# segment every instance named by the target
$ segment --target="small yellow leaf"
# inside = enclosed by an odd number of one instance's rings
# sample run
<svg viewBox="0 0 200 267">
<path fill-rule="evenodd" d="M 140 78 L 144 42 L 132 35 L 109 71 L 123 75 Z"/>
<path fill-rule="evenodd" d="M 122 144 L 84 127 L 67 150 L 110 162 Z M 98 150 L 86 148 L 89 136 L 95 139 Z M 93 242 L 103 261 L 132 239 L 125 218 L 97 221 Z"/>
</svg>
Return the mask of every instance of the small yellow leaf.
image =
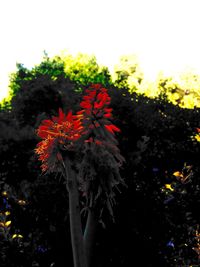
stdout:
<svg viewBox="0 0 200 267">
<path fill-rule="evenodd" d="M 0 222 L 0 226 L 4 227 L 5 226 L 3 222 Z"/>
<path fill-rule="evenodd" d="M 165 188 L 171 190 L 169 191 L 174 191 L 174 190 L 171 185 L 172 184 L 165 184 Z"/>
<path fill-rule="evenodd" d="M 11 222 L 12 221 L 7 221 L 7 223 L 6 221 L 4 225 L 7 227 L 10 226 Z"/>
<path fill-rule="evenodd" d="M 10 213 L 11 212 L 7 211 L 5 213 L 6 216 L 10 215 Z"/>
<path fill-rule="evenodd" d="M 172 174 L 176 177 L 183 177 L 183 174 L 179 171 L 177 171 Z"/>
<path fill-rule="evenodd" d="M 19 238 L 23 238 L 23 236 L 19 234 L 16 236 Z"/>
<path fill-rule="evenodd" d="M 12 237 L 12 239 L 19 238 L 23 238 L 23 236 L 19 234 L 13 234 Z"/>
</svg>

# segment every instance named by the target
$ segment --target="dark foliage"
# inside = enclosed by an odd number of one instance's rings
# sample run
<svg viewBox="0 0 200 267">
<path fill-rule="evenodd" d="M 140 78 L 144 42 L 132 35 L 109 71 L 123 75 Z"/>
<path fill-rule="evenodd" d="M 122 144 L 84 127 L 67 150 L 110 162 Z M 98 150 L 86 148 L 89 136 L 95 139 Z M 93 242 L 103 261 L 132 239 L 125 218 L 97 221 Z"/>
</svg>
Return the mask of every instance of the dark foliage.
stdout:
<svg viewBox="0 0 200 267">
<path fill-rule="evenodd" d="M 140 266 L 167 266 L 185 266 L 199 263 L 196 252 L 191 248 L 195 246 L 194 232 L 200 220 L 199 215 L 199 149 L 200 144 L 192 139 L 195 132 L 196 127 L 200 127 L 200 116 L 199 109 L 190 110 L 182 109 L 169 103 L 164 99 L 152 99 L 134 94 L 130 95 L 126 89 L 118 89 L 110 86 L 109 90 L 114 117 L 114 124 L 120 128 L 122 132 L 118 137 L 120 150 L 126 161 L 123 167 L 121 175 L 125 180 L 128 188 L 121 188 L 122 193 L 118 194 L 116 206 L 114 212 L 116 221 L 114 224 L 105 217 L 106 229 L 99 225 L 95 251 L 95 259 L 94 266 L 98 267 L 127 266 L 133 266 L 138 262 Z M 0 180 L 1 192 L 7 190 L 9 195 L 5 198 L 1 196 L 1 212 L 9 209 L 12 222 L 7 238 L 0 235 L 1 258 L 2 266 L 8 267 L 45 266 L 72 266 L 68 214 L 68 202 L 67 193 L 61 177 L 55 177 L 51 175 L 41 176 L 39 166 L 34 151 L 37 140 L 35 130 L 41 121 L 57 113 L 60 106 L 64 111 L 72 109 L 75 113 L 78 109 L 81 95 L 75 92 L 75 86 L 70 80 L 61 75 L 54 80 L 48 73 L 40 73 L 29 79 L 23 79 L 12 100 L 12 110 L 1 110 L 0 115 L 0 165 Z M 188 183 L 182 183 L 173 176 L 173 172 L 182 170 L 184 164 L 192 166 L 193 175 Z M 14 240 L 10 237 L 18 231 L 25 237 L 21 240 Z M 174 191 L 165 188 L 165 184 L 173 184 Z M 19 199 L 25 199 L 25 206 L 19 204 Z"/>
<path fill-rule="evenodd" d="M 58 112 L 59 106 L 65 110 L 74 109 L 78 109 L 79 98 L 79 94 L 74 91 L 74 84 L 68 80 L 70 79 L 61 76 L 57 80 L 52 80 L 50 76 L 45 74 L 42 74 L 30 80 L 24 80 L 20 88 L 17 93 L 12 100 L 12 110 L 17 121 L 19 121 L 20 125 L 25 125 L 27 124 L 33 126 L 33 127 L 40 122 L 43 117 L 52 115 Z"/>
</svg>

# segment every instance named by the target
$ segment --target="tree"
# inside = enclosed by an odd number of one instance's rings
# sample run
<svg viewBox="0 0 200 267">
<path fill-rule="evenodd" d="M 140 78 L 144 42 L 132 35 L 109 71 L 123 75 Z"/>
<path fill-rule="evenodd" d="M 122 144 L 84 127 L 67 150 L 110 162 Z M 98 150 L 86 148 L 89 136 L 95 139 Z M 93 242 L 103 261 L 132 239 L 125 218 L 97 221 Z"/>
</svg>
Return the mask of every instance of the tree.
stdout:
<svg viewBox="0 0 200 267">
<path fill-rule="evenodd" d="M 161 72 L 157 79 L 157 84 L 156 86 L 160 95 L 165 95 L 169 101 L 176 105 L 178 105 L 183 108 L 188 108 L 192 109 L 196 107 L 199 107 L 200 103 L 200 76 L 194 72 L 190 70 L 185 70 L 187 71 L 183 72 L 179 75 L 175 75 L 171 77 L 164 76 Z"/>
<path fill-rule="evenodd" d="M 67 53 L 63 52 L 60 56 L 60 57 L 64 63 L 64 69 L 67 76 L 68 77 L 69 77 L 71 81 L 75 82 L 77 85 L 79 90 L 83 90 L 81 89 L 86 86 L 86 87 L 92 83 L 100 83 L 106 87 L 111 84 L 111 77 L 108 68 L 104 66 L 99 66 L 95 57 L 96 56 L 79 53 L 75 56 L 73 56 Z"/>
<path fill-rule="evenodd" d="M 95 249 L 94 254 L 94 265 L 100 267 L 126 266 L 130 265 L 130 261 L 135 262 L 139 261 L 141 266 L 175 266 L 174 258 L 181 256 L 189 262 L 198 264 L 198 256 L 194 250 L 183 245 L 185 243 L 196 247 L 192 238 L 197 228 L 195 224 L 199 222 L 199 155 L 200 142 L 193 138 L 196 127 L 200 127 L 200 114 L 198 108 L 190 109 L 184 109 L 172 104 L 164 94 L 155 99 L 134 93 L 130 94 L 127 88 L 118 88 L 111 85 L 107 89 L 111 99 L 111 104 L 114 124 L 120 128 L 123 134 L 118 134 L 119 147 L 126 160 L 120 172 L 122 176 L 126 178 L 127 188 L 125 194 L 120 194 L 116 197 L 117 205 L 112 207 L 115 215 L 115 225 L 109 218 L 106 207 L 102 214 L 103 223 L 97 225 Z M 22 80 L 20 87 L 13 99 L 11 109 L 0 111 L 0 157 L 1 161 L 0 172 L 1 193 L 3 193 L 5 183 L 9 184 L 28 204 L 21 209 L 27 208 L 25 213 L 22 217 L 22 211 L 8 199 L 12 207 L 11 212 L 11 234 L 18 228 L 24 237 L 22 241 L 22 246 L 13 251 L 11 243 L 1 243 L 2 251 L 9 251 L 6 260 L 0 252 L 1 262 L 6 266 L 16 266 L 16 261 L 22 267 L 31 266 L 35 261 L 42 266 L 49 267 L 54 261 L 56 265 L 63 267 L 67 264 L 71 266 L 71 249 L 69 228 L 68 200 L 66 192 L 66 187 L 59 175 L 55 178 L 54 173 L 43 175 L 40 170 L 38 162 L 34 154 L 34 149 L 38 141 L 34 131 L 44 119 L 48 120 L 53 116 L 57 116 L 58 107 L 63 108 L 65 115 L 71 108 L 74 115 L 80 110 L 81 92 L 76 92 L 77 85 L 64 76 L 53 79 L 46 73 L 38 73 L 32 80 Z M 78 173 L 83 163 L 85 153 L 91 149 L 96 148 L 84 162 L 100 162 L 105 165 L 102 160 L 107 158 L 106 149 L 100 150 L 100 147 L 90 142 L 85 142 L 89 146 L 81 151 L 75 173 L 80 185 L 84 185 Z M 172 174 L 176 171 L 180 171 L 186 162 L 188 167 L 192 165 L 194 174 L 189 183 L 183 184 Z M 87 216 L 82 216 L 90 210 L 85 208 L 86 196 L 80 187 L 79 192 L 82 224 L 86 226 Z M 105 203 L 103 195 L 96 204 L 94 220 L 98 222 L 100 207 Z M 187 226 L 193 227 L 188 237 Z M 98 192 L 96 184 L 89 183 L 93 188 Z M 192 211 L 193 218 L 187 214 Z M 96 157 L 102 153 L 104 157 Z M 170 191 L 169 183 L 174 191 Z M 64 158 L 66 151 L 62 150 Z M 89 226 L 90 234 L 93 230 Z M 85 170 L 90 170 L 86 165 Z M 106 223 L 106 228 L 101 227 Z M 2 205 L 3 196 L 0 200 Z"/>
<path fill-rule="evenodd" d="M 138 60 L 136 55 L 125 55 L 120 58 L 120 62 L 119 64 L 115 66 L 115 71 L 113 77 L 113 81 L 115 86 L 119 88 L 128 88 L 130 92 L 139 92 L 140 90 L 140 86 L 144 78 L 144 76 L 139 65 Z"/>
<path fill-rule="evenodd" d="M 36 77 L 41 76 L 47 76 L 51 78 L 51 80 L 55 80 L 59 77 L 64 77 L 66 76 L 64 70 L 64 62 L 57 56 L 53 57 L 51 60 L 45 52 L 42 62 L 38 65 L 35 66 L 31 69 L 26 68 L 22 63 L 16 63 L 17 71 L 13 73 L 11 73 L 10 78 L 9 89 L 10 87 L 10 94 L 11 98 L 20 90 L 22 86 L 24 81 L 30 81 L 35 79 Z"/>
</svg>

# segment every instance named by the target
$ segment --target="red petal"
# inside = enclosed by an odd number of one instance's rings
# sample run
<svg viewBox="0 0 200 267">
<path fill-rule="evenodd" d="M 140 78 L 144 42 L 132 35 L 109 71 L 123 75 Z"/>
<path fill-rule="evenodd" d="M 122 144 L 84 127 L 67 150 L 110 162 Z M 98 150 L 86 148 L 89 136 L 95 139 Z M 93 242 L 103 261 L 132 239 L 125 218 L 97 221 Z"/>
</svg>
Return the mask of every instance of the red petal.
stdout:
<svg viewBox="0 0 200 267">
<path fill-rule="evenodd" d="M 65 116 L 65 115 L 62 110 L 63 109 L 59 108 L 59 120 L 62 121 L 64 120 Z"/>
<path fill-rule="evenodd" d="M 112 112 L 112 108 L 105 108 L 104 111 L 108 113 L 111 113 Z"/>
<path fill-rule="evenodd" d="M 93 99 L 92 98 L 89 94 L 89 96 L 87 95 L 85 96 L 83 96 L 83 100 L 85 101 L 89 101 Z"/>
<path fill-rule="evenodd" d="M 76 113 L 77 114 L 79 115 L 84 113 L 84 110 L 81 110 Z"/>
<path fill-rule="evenodd" d="M 110 132 L 113 134 L 115 133 L 113 132 L 120 132 L 120 129 L 114 125 L 112 124 L 110 125 L 105 125 L 105 128 Z"/>
<path fill-rule="evenodd" d="M 103 117 L 106 118 L 111 118 L 112 116 L 112 114 L 110 113 L 106 113 L 108 114 L 104 114 Z"/>
<path fill-rule="evenodd" d="M 83 108 L 87 109 L 91 109 L 92 107 L 92 105 L 88 102 L 83 101 L 83 102 L 80 103 L 80 106 Z"/>
<path fill-rule="evenodd" d="M 111 125 L 113 130 L 113 131 L 120 132 L 121 130 L 117 127 L 115 125 Z"/>
<path fill-rule="evenodd" d="M 88 93 L 88 98 L 89 96 L 88 100 L 95 97 L 96 93 L 96 91 L 92 90 L 86 90 L 86 93 Z M 83 96 L 83 98 L 84 98 L 84 97 Z"/>
<path fill-rule="evenodd" d="M 45 131 L 49 129 L 49 127 L 45 125 L 41 125 L 40 127 L 39 125 L 38 131 Z"/>
<path fill-rule="evenodd" d="M 99 103 L 95 102 L 94 105 L 95 110 L 96 109 L 100 109 L 103 108 L 104 104 L 104 102 L 102 101 Z"/>
<path fill-rule="evenodd" d="M 66 118 L 67 121 L 71 122 L 72 120 L 72 111 L 70 110 L 67 115 Z"/>
</svg>

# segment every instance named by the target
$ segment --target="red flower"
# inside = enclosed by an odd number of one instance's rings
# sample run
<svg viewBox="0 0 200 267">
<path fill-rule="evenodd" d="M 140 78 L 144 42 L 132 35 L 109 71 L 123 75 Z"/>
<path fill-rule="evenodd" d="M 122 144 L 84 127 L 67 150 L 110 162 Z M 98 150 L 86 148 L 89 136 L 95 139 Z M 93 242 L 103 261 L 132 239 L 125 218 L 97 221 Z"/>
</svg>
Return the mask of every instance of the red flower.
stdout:
<svg viewBox="0 0 200 267">
<path fill-rule="evenodd" d="M 52 117 L 52 120 L 44 120 L 40 126 L 37 132 L 38 136 L 44 139 L 48 137 L 49 136 L 55 139 L 55 138 L 59 138 L 59 140 L 64 139 L 75 141 L 76 140 L 80 137 L 80 133 L 83 128 L 80 121 L 76 116 L 72 115 L 72 114 L 71 110 L 66 116 L 60 108 L 59 111 L 59 116 L 57 117 Z"/>
<path fill-rule="evenodd" d="M 80 105 L 84 110 L 78 113 L 79 114 L 84 114 L 88 116 L 86 117 L 94 117 L 100 119 L 104 117 L 107 118 L 111 118 L 112 116 L 111 111 L 112 113 L 112 109 L 108 109 L 107 107 L 110 103 L 110 98 L 107 92 L 107 89 L 103 88 L 100 84 L 95 84 L 90 87 L 91 88 L 86 90 L 87 96 L 86 94 L 83 98 L 83 100 L 80 104 Z"/>
<path fill-rule="evenodd" d="M 111 123 L 108 119 L 112 119 L 112 108 L 109 108 L 110 103 L 111 99 L 107 92 L 107 89 L 102 86 L 103 85 L 97 84 L 93 84 L 90 88 L 86 90 L 86 95 L 84 96 L 82 101 L 80 105 L 83 109 L 76 114 L 81 115 L 83 119 L 85 125 L 87 129 L 97 129 L 101 127 L 102 127 L 107 131 L 113 134 L 120 131 L 121 130 Z"/>
<path fill-rule="evenodd" d="M 43 120 L 37 131 L 37 135 L 43 139 L 41 142 L 39 142 L 35 151 L 39 156 L 39 160 L 42 161 L 42 170 L 45 171 L 54 167 L 48 164 L 49 158 L 53 156 L 56 145 L 57 143 L 64 147 L 71 146 L 71 142 L 73 142 L 79 139 L 82 133 L 83 128 L 79 117 L 72 115 L 71 110 L 66 116 L 60 108 L 58 117 L 54 117 L 50 120 Z M 61 160 L 61 155 L 58 151 L 55 155 L 54 162 Z"/>
</svg>

